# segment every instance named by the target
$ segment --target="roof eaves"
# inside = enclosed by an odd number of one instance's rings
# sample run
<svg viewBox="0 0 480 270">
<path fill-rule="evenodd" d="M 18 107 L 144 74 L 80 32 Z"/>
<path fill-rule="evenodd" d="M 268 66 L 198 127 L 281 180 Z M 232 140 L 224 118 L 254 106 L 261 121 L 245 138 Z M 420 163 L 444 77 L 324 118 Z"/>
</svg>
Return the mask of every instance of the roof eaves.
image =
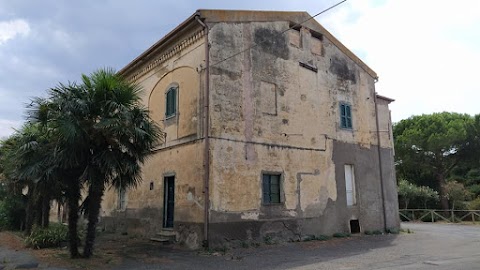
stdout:
<svg viewBox="0 0 480 270">
<path fill-rule="evenodd" d="M 395 101 L 394 99 L 384 96 L 377 94 L 376 93 L 376 97 L 379 99 L 385 100 L 386 101 L 390 103 Z"/>
<path fill-rule="evenodd" d="M 193 21 L 194 21 L 199 12 L 196 12 L 193 14 L 184 21 L 177 26 L 167 34 L 134 59 L 125 66 L 117 73 L 122 76 L 130 71 L 143 62 L 143 59 L 147 58 L 153 53 L 160 47 L 170 39 L 172 38 L 184 28 Z"/>
</svg>

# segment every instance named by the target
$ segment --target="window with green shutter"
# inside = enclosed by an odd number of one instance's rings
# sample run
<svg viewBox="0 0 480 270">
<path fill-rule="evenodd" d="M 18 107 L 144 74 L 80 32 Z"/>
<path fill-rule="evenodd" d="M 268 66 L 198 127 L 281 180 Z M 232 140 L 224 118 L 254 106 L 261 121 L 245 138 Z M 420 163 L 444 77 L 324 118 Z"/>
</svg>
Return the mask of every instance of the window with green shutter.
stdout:
<svg viewBox="0 0 480 270">
<path fill-rule="evenodd" d="M 281 203 L 280 188 L 281 184 L 280 180 L 281 176 L 280 174 L 264 174 L 262 175 L 263 203 L 266 204 L 272 204 Z"/>
<path fill-rule="evenodd" d="M 340 126 L 341 128 L 352 129 L 352 122 L 351 107 L 349 104 L 341 103 L 340 106 Z"/>
<path fill-rule="evenodd" d="M 172 87 L 167 91 L 166 96 L 166 108 L 165 117 L 168 118 L 176 115 L 176 108 L 177 102 L 176 97 L 177 99 L 177 87 Z"/>
</svg>

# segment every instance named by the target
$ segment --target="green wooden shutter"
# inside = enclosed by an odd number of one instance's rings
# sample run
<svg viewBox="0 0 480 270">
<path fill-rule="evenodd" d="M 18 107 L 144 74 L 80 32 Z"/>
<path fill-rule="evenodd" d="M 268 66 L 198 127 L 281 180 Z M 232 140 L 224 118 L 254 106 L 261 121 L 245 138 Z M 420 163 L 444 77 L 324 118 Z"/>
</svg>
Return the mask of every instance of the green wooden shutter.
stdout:
<svg viewBox="0 0 480 270">
<path fill-rule="evenodd" d="M 263 175 L 262 183 L 263 193 L 263 202 L 265 203 L 269 203 L 271 202 L 270 195 L 270 179 L 269 175 Z"/>
<path fill-rule="evenodd" d="M 344 104 L 340 104 L 340 117 L 341 125 L 339 125 L 343 128 L 346 128 L 347 123 L 346 118 L 346 106 Z"/>
<path fill-rule="evenodd" d="M 280 176 L 278 175 L 270 175 L 270 193 L 271 203 L 280 203 Z"/>
<path fill-rule="evenodd" d="M 346 111 L 346 127 L 348 128 L 352 128 L 351 110 L 351 106 L 350 105 L 346 105 L 345 107 Z"/>
<path fill-rule="evenodd" d="M 172 116 L 175 115 L 176 111 L 176 88 L 170 88 L 167 93 L 166 96 L 166 111 L 165 113 L 166 117 Z"/>
</svg>

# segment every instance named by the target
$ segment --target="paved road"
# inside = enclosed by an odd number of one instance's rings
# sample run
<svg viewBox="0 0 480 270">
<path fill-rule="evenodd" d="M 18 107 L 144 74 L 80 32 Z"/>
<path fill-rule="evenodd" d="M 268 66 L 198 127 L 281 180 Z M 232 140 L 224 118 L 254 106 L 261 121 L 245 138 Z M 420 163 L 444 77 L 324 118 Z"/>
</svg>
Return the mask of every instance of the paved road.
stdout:
<svg viewBox="0 0 480 270">
<path fill-rule="evenodd" d="M 132 258 L 128 264 L 123 265 L 122 269 L 226 269 L 230 270 L 239 269 L 285 269 L 298 270 L 331 269 L 339 270 L 344 269 L 421 269 L 449 270 L 460 269 L 480 269 L 480 226 L 437 224 L 420 223 L 422 224 L 403 224 L 402 227 L 411 229 L 415 233 L 409 234 L 353 237 L 349 239 L 337 239 L 325 242 L 316 241 L 245 249 L 237 249 L 224 256 L 201 256 L 186 252 L 172 251 L 149 251 L 149 258 L 159 258 L 154 264 L 140 264 Z"/>
</svg>

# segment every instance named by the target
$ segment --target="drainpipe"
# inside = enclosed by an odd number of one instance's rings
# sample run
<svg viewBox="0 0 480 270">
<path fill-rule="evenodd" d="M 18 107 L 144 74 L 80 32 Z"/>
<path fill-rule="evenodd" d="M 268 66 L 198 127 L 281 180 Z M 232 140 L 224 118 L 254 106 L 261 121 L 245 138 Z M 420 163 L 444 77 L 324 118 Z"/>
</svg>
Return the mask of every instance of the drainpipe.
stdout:
<svg viewBox="0 0 480 270">
<path fill-rule="evenodd" d="M 209 90 L 210 84 L 209 71 L 210 65 L 209 54 L 210 48 L 208 35 L 209 33 L 209 29 L 207 25 L 201 20 L 199 14 L 195 18 L 198 23 L 202 25 L 205 31 L 205 60 L 206 64 L 205 71 L 205 87 L 204 110 L 204 130 L 203 132 L 205 141 L 204 156 L 204 220 L 204 237 L 203 246 L 207 249 L 209 246 L 209 209 L 210 205 L 209 194 L 210 163 L 210 151 L 209 128 Z"/>
<path fill-rule="evenodd" d="M 378 147 L 377 145 L 378 157 L 379 171 L 380 177 L 381 197 L 382 201 L 383 215 L 384 231 L 388 230 L 387 229 L 387 216 L 385 202 L 384 185 L 383 168 L 382 164 L 381 147 L 381 143 L 379 125 L 378 109 L 377 94 L 378 93 L 374 92 L 375 113 L 376 123 L 376 129 L 377 139 Z"/>
</svg>

